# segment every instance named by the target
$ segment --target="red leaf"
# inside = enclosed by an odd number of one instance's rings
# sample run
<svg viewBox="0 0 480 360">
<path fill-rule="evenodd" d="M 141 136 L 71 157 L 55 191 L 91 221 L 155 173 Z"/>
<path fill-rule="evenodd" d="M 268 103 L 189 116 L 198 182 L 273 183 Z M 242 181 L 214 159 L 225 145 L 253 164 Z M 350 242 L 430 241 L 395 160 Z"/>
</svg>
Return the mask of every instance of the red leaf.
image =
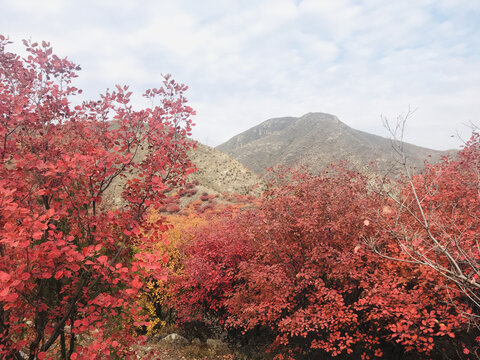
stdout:
<svg viewBox="0 0 480 360">
<path fill-rule="evenodd" d="M 0 280 L 1 282 L 5 282 L 11 279 L 11 275 L 3 271 L 0 271 Z"/>
<path fill-rule="evenodd" d="M 108 261 L 108 257 L 104 255 L 100 256 L 97 259 L 97 261 L 101 264 L 106 265 Z"/>
</svg>

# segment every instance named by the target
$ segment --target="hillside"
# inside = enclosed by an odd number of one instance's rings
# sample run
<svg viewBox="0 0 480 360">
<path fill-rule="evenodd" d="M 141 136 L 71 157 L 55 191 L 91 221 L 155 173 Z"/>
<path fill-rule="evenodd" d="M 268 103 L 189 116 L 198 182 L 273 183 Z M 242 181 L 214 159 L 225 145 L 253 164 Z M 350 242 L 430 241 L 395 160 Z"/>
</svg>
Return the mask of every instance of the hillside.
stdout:
<svg viewBox="0 0 480 360">
<path fill-rule="evenodd" d="M 256 187 L 260 182 L 259 177 L 239 162 L 222 152 L 210 147 L 197 142 L 197 149 L 190 151 L 190 159 L 195 164 L 197 171 L 189 176 L 189 181 L 193 181 L 197 180 L 199 184 L 197 187 L 198 193 L 205 192 L 216 195 L 224 193 L 246 195 L 255 192 Z"/>
<path fill-rule="evenodd" d="M 292 117 L 286 117 L 270 119 L 242 133 L 235 136 L 226 142 L 216 147 L 240 162 L 255 173 L 260 174 L 270 167 L 281 165 L 296 167 L 307 164 L 311 171 L 317 172 L 330 163 L 346 160 L 359 170 L 369 167 L 371 162 L 375 162 L 380 172 L 390 172 L 395 165 L 398 158 L 393 150 L 391 140 L 383 137 L 356 130 L 341 122 L 336 116 L 324 113 L 308 113 L 298 118 Z M 410 164 L 417 168 L 422 168 L 425 160 L 432 162 L 439 160 L 441 156 L 448 153 L 433 150 L 405 143 L 404 148 Z"/>
<path fill-rule="evenodd" d="M 189 156 L 191 160 L 196 167 L 197 171 L 188 176 L 188 182 L 197 184 L 194 189 L 196 194 L 181 199 L 181 205 L 183 206 L 191 202 L 198 200 L 203 193 L 217 196 L 226 193 L 230 194 L 251 195 L 257 193 L 261 187 L 262 182 L 258 176 L 243 165 L 226 154 L 215 149 L 197 142 L 197 146 L 195 150 L 189 150 Z M 108 201 L 116 205 L 121 204 L 121 192 L 126 180 L 118 178 L 113 183 L 112 190 L 107 196 Z M 136 159 L 141 159 L 145 156 L 145 152 L 138 152 Z"/>
</svg>

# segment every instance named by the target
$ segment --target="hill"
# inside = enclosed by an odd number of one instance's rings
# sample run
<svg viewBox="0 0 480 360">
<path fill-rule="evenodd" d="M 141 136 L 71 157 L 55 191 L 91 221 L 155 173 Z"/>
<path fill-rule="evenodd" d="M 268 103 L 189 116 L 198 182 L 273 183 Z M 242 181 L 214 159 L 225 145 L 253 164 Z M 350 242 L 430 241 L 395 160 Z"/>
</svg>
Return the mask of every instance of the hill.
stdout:
<svg viewBox="0 0 480 360">
<path fill-rule="evenodd" d="M 218 197 L 225 193 L 229 194 L 250 195 L 258 194 L 263 184 L 259 177 L 239 162 L 222 152 L 203 144 L 197 142 L 195 150 L 190 150 L 188 154 L 193 164 L 195 164 L 197 171 L 188 176 L 187 181 L 196 185 L 191 189 L 191 195 L 182 198 L 180 202 L 182 207 L 199 199 L 205 193 Z M 111 191 L 107 194 L 106 199 L 109 204 L 117 205 L 121 203 L 121 192 L 128 177 L 123 179 L 118 178 L 114 182 Z M 135 159 L 137 161 L 145 156 L 144 150 L 138 153 Z"/>
<path fill-rule="evenodd" d="M 246 195 L 251 194 L 255 192 L 255 186 L 261 183 L 259 177 L 239 162 L 221 151 L 215 149 L 197 142 L 197 146 L 196 150 L 191 150 L 189 154 L 191 161 L 195 164 L 197 171 L 189 176 L 189 181 L 198 181 L 199 185 L 197 184 L 198 192 L 206 192 L 210 194 L 218 195 L 224 193 Z"/>
<path fill-rule="evenodd" d="M 318 172 L 327 165 L 343 160 L 347 161 L 360 171 L 370 168 L 370 163 L 374 162 L 378 167 L 376 171 L 389 172 L 397 165 L 398 157 L 393 149 L 391 140 L 383 137 L 356 130 L 341 122 L 335 115 L 316 113 L 308 113 L 298 118 L 292 117 L 272 118 L 235 136 L 226 142 L 216 147 L 238 161 L 257 174 L 261 174 L 268 168 L 273 166 L 284 165 L 292 167 L 307 166 L 312 172 Z M 404 143 L 404 149 L 410 164 L 416 168 L 423 168 L 425 159 L 431 162 L 438 161 L 442 155 L 446 155 L 450 152 L 443 152 Z"/>
</svg>

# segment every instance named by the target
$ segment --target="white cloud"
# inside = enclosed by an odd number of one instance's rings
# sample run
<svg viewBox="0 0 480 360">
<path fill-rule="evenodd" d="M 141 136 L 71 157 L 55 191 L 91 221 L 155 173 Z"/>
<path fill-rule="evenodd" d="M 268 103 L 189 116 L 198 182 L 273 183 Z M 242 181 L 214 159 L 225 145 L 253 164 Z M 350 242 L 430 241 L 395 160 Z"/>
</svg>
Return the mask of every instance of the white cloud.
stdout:
<svg viewBox="0 0 480 360">
<path fill-rule="evenodd" d="M 7 0 L 6 5 L 10 10 L 15 12 L 24 16 L 39 17 L 44 17 L 61 15 L 66 9 L 69 5 L 69 0 L 50 0 L 46 1 L 28 0 Z"/>
<path fill-rule="evenodd" d="M 67 55 L 83 67 L 79 83 L 89 97 L 117 83 L 127 83 L 139 91 L 159 85 L 160 73 L 172 73 L 177 80 L 190 86 L 189 97 L 198 111 L 196 136 L 215 145 L 267 118 L 290 115 L 298 116 L 311 111 L 323 111 L 333 113 L 350 126 L 379 134 L 385 134 L 380 122 L 380 113 L 393 117 L 407 110 L 408 106 L 419 108 L 409 126 L 407 139 L 418 144 L 438 148 L 457 147 L 461 143 L 450 136 L 466 122 L 480 120 L 478 97 L 480 90 L 480 6 L 478 2 L 466 0 L 410 0 L 395 2 L 376 0 L 355 1 L 351 0 L 287 0 L 165 1 L 145 1 L 140 4 L 130 1 L 77 2 L 54 0 L 8 0 L 0 15 L 3 30 L 16 41 L 26 37 L 49 40 L 62 57 Z"/>
</svg>

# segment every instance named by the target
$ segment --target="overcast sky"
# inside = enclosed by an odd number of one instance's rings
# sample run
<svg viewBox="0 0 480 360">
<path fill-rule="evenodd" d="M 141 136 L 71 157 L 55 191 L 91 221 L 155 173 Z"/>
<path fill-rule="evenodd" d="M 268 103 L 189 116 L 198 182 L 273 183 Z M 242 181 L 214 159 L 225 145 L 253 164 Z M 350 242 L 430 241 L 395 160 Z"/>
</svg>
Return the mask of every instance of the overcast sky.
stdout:
<svg viewBox="0 0 480 360">
<path fill-rule="evenodd" d="M 0 32 L 19 44 L 22 38 L 51 41 L 57 55 L 66 56 L 83 67 L 77 84 L 88 98 L 95 98 L 108 87 L 124 83 L 139 92 L 160 85 L 161 73 L 171 73 L 177 81 L 189 85 L 187 96 L 196 111 L 194 137 L 210 146 L 218 145 L 233 136 L 269 118 L 284 116 L 300 116 L 308 112 L 325 112 L 333 114 L 352 128 L 386 136 L 380 118 L 382 114 L 392 119 L 411 108 L 418 108 L 408 125 L 406 139 L 415 144 L 438 149 L 459 147 L 461 142 L 455 135 L 458 130 L 466 138 L 470 132 L 464 124 L 472 122 L 480 123 L 480 0 L 366 0 L 195 0 L 175 1 L 77 0 L 0 0 Z"/>
</svg>

